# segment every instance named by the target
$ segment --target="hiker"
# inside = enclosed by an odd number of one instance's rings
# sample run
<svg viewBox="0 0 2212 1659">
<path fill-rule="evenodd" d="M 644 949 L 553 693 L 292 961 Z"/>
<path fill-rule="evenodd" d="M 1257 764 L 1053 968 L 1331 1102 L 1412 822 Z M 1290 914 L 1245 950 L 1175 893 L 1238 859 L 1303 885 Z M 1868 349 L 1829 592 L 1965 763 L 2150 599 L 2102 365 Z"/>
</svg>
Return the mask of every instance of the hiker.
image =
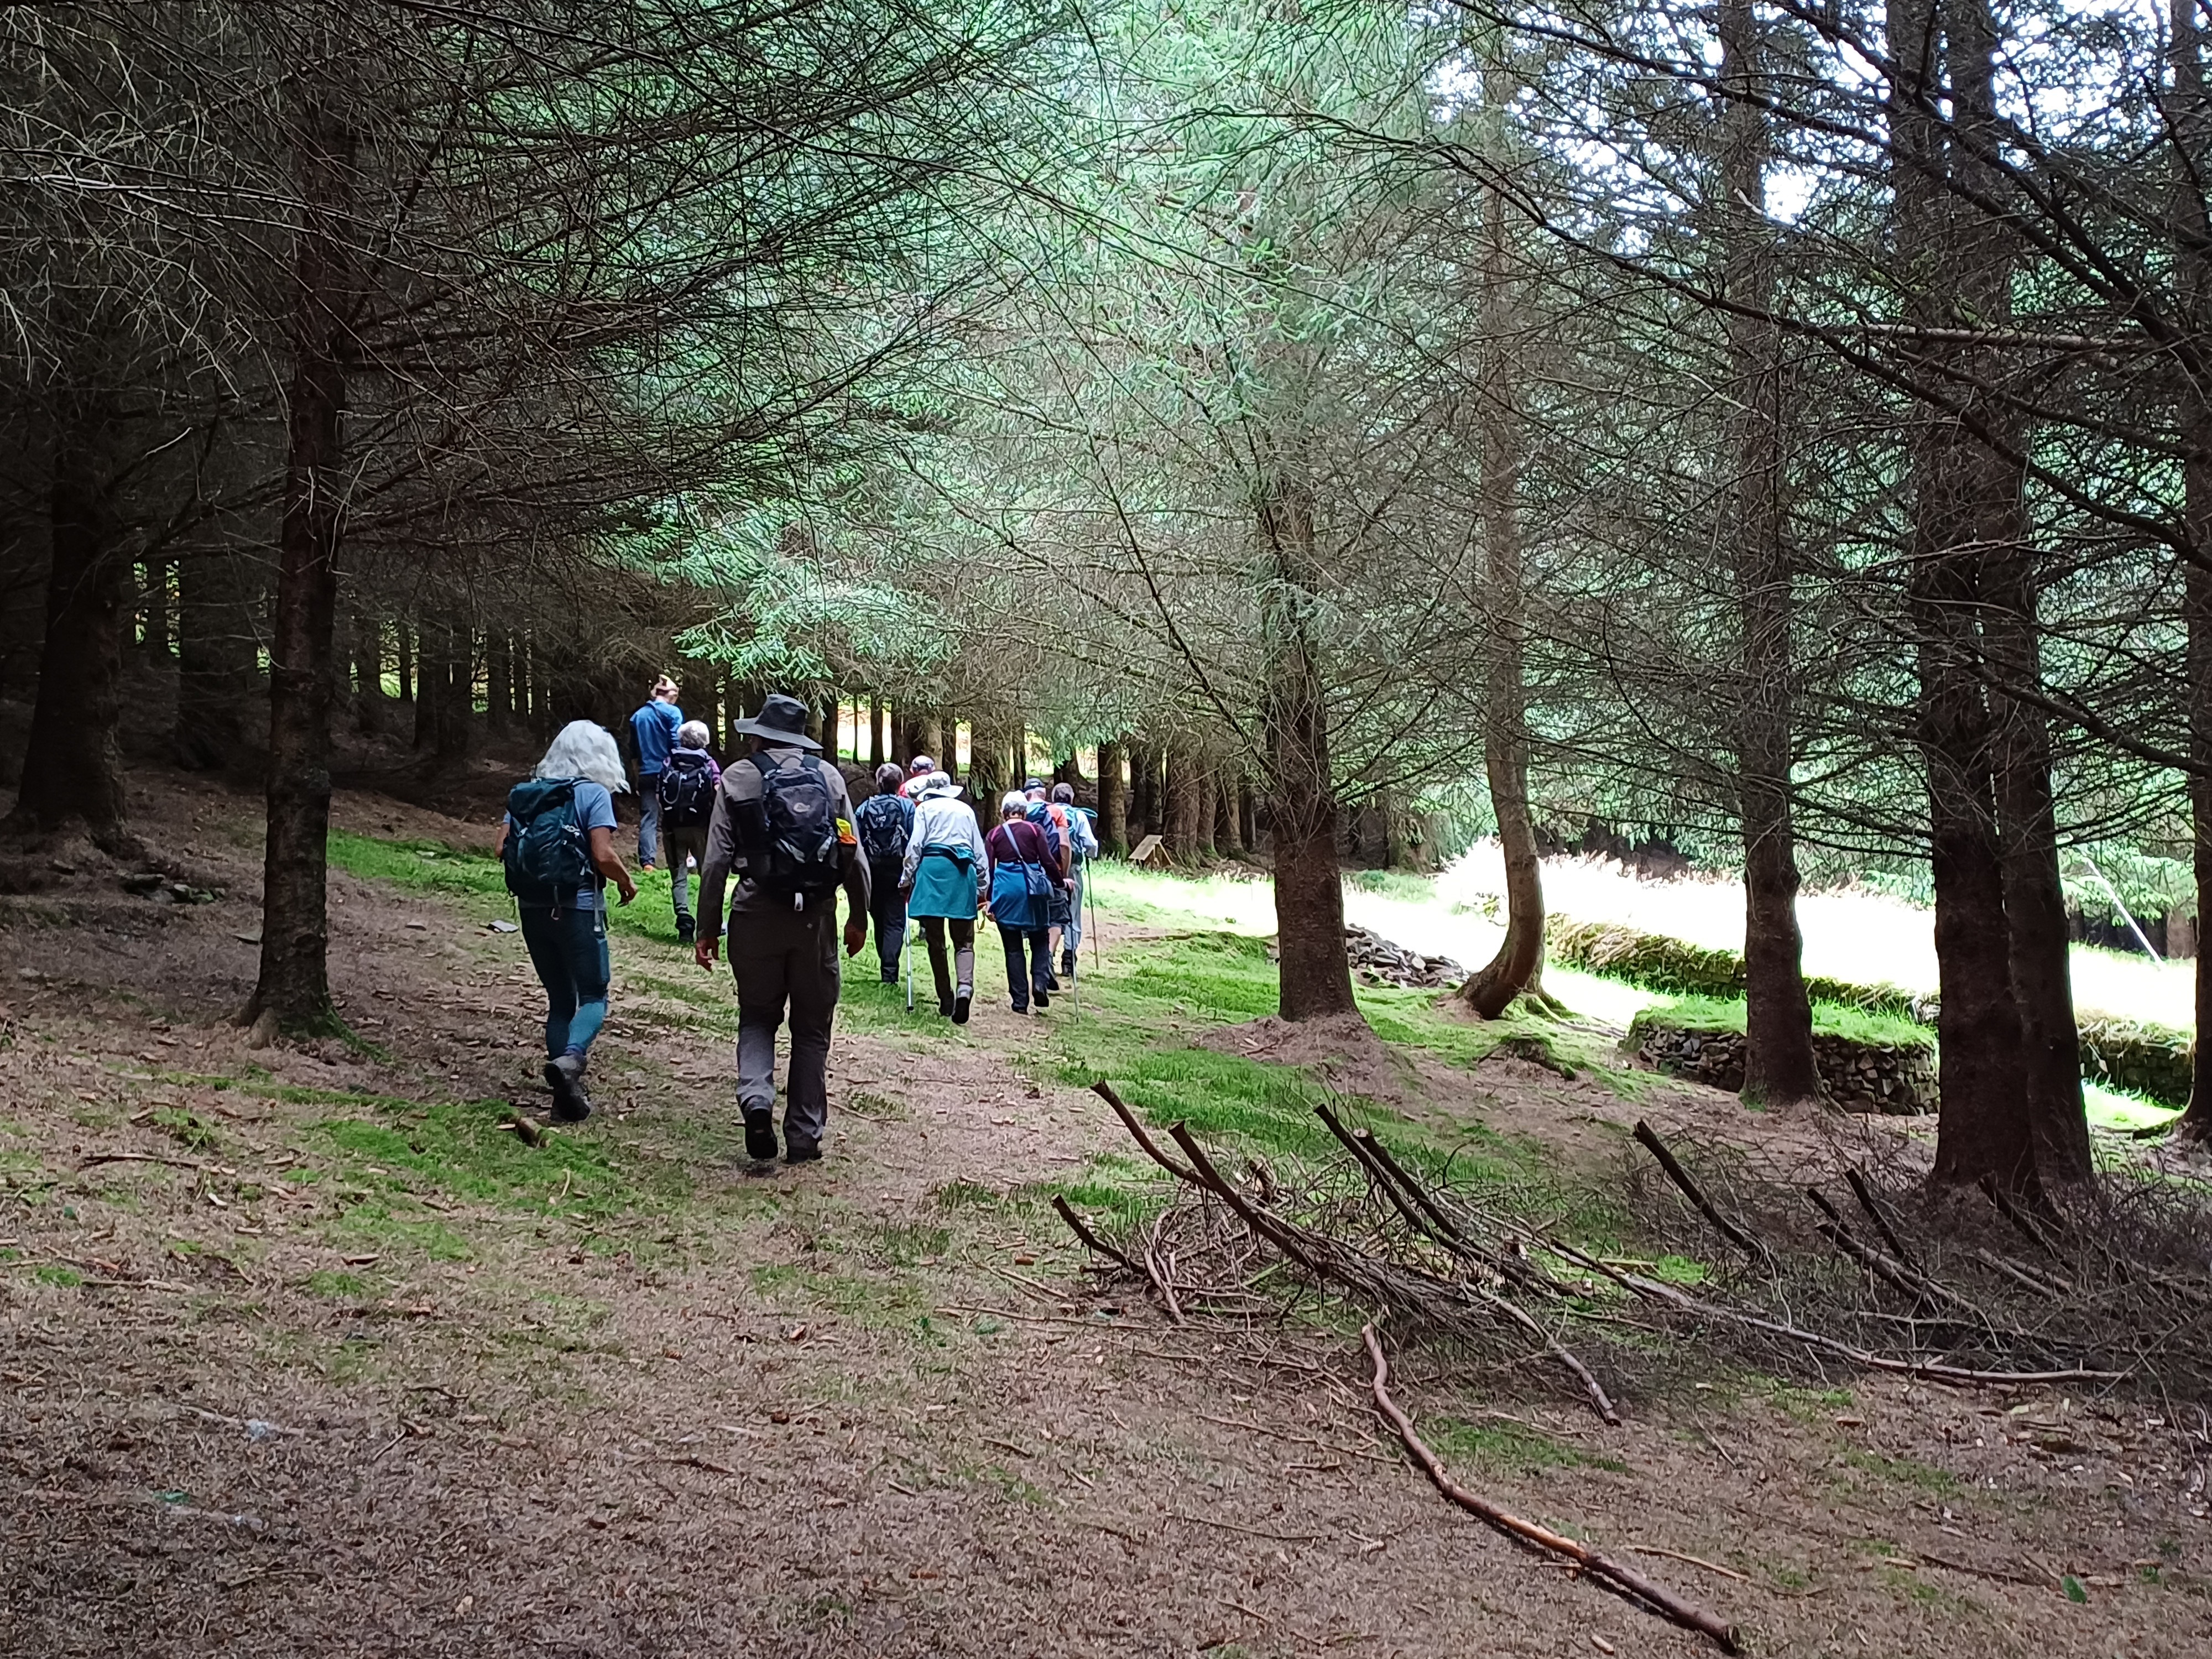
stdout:
<svg viewBox="0 0 2212 1659">
<path fill-rule="evenodd" d="M 707 750 L 711 734 L 705 723 L 690 720 L 678 727 L 676 746 L 671 750 L 658 781 L 659 828 L 671 878 L 672 903 L 679 943 L 689 945 L 696 941 L 695 921 L 690 902 L 690 864 L 696 859 L 703 870 L 708 828 L 721 770 Z"/>
<path fill-rule="evenodd" d="M 908 764 L 907 777 L 900 792 L 910 799 L 918 799 L 928 779 L 938 771 L 933 757 L 925 754 L 914 757 Z"/>
<path fill-rule="evenodd" d="M 1070 860 L 1066 882 L 1067 913 L 1060 926 L 1059 950 L 1060 972 L 1073 978 L 1082 935 L 1085 895 L 1088 864 L 1100 854 L 1101 848 L 1091 823 L 1091 813 L 1075 805 L 1073 786 L 1061 782 L 1053 787 L 1049 800 L 1057 812 L 1064 813 Z"/>
<path fill-rule="evenodd" d="M 1001 821 L 986 837 L 990 913 L 1000 931 L 1006 957 L 1012 1012 L 1027 1014 L 1032 1000 L 1040 1012 L 1049 1006 L 1051 981 L 1047 939 L 1047 915 L 1057 856 L 1048 845 L 1044 830 L 1027 818 L 1028 799 L 1020 791 L 1010 791 L 1001 800 Z"/>
<path fill-rule="evenodd" d="M 1044 833 L 1050 856 L 1047 866 L 1051 880 L 1051 890 L 1046 903 L 1047 949 L 1045 981 L 1048 990 L 1060 990 L 1062 983 L 1051 967 L 1050 933 L 1066 926 L 1069 912 L 1073 843 L 1069 810 L 1048 801 L 1042 781 L 1032 777 L 1024 787 L 1025 817 Z"/>
<path fill-rule="evenodd" d="M 582 1082 L 590 1048 L 606 1017 L 611 973 L 603 888 L 611 879 L 625 907 L 635 900 L 637 890 L 614 848 L 614 793 L 628 789 L 621 753 L 611 733 L 589 720 L 577 720 L 558 732 L 530 778 L 512 789 L 495 846 L 516 901 L 522 938 L 547 996 L 544 1078 L 553 1093 L 552 1115 L 557 1121 L 581 1122 L 592 1109 Z"/>
<path fill-rule="evenodd" d="M 842 773 L 817 757 L 820 745 L 805 735 L 807 708 L 795 698 L 770 694 L 757 716 L 732 728 L 750 738 L 750 751 L 722 770 L 701 873 L 695 960 L 711 968 L 722 939 L 724 888 L 734 872 L 738 880 L 729 906 L 729 958 L 739 1002 L 737 1089 L 749 1154 L 757 1161 L 773 1159 L 779 1151 L 774 1118 L 775 1036 L 787 1012 L 792 1032 L 781 1150 L 787 1164 L 818 1159 L 827 1118 L 826 1073 L 835 1010 L 840 989 L 835 894 L 842 885 L 849 902 L 843 936 L 847 955 L 856 956 L 866 942 L 870 904 L 870 872 L 852 825 L 853 811 Z"/>
<path fill-rule="evenodd" d="M 855 818 L 856 836 L 870 866 L 872 921 L 883 983 L 896 982 L 900 956 L 906 939 L 908 911 L 901 878 L 916 816 L 916 805 L 901 791 L 906 775 L 896 763 L 885 762 L 874 774 L 876 793 L 860 805 Z"/>
<path fill-rule="evenodd" d="M 934 772 L 927 777 L 917 804 L 899 881 L 909 892 L 905 913 L 918 921 L 927 945 L 939 1012 L 958 1025 L 968 1023 L 973 998 L 975 920 L 987 890 L 988 851 L 975 811 L 961 798 L 960 786 L 946 774 Z M 949 974 L 946 946 L 949 932 L 953 957 Z"/>
<path fill-rule="evenodd" d="M 641 873 L 653 871 L 659 850 L 659 804 L 658 784 L 684 718 L 675 701 L 678 688 L 665 673 L 658 678 L 646 703 L 629 718 L 637 752 L 641 812 L 638 842 Z"/>
</svg>

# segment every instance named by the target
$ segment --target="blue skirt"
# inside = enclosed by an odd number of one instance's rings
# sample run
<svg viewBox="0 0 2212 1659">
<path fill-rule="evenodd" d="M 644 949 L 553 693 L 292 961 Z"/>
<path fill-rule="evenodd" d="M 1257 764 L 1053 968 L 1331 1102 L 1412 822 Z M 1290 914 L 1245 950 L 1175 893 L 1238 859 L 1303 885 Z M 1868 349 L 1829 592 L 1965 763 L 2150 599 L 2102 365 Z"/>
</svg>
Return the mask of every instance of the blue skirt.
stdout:
<svg viewBox="0 0 2212 1659">
<path fill-rule="evenodd" d="M 932 916 L 957 919 L 973 919 L 978 913 L 976 872 L 970 850 L 964 847 L 955 849 L 927 848 L 920 855 L 907 913 L 913 917 Z"/>
</svg>

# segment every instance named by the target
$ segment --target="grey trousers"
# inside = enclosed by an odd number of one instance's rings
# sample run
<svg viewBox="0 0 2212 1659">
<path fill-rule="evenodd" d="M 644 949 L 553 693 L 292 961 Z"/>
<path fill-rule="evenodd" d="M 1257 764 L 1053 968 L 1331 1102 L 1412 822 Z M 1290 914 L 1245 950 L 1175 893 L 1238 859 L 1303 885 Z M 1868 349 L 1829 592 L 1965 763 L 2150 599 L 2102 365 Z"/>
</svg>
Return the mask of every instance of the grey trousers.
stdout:
<svg viewBox="0 0 2212 1659">
<path fill-rule="evenodd" d="M 726 944 L 738 1000 L 738 1095 L 741 1109 L 773 1109 L 775 1044 L 777 1030 L 788 1015 L 791 1044 L 783 1127 L 786 1142 L 818 1143 L 827 1122 L 826 1071 L 840 985 L 836 904 L 832 896 L 806 912 L 776 910 L 740 914 L 732 917 Z"/>
<path fill-rule="evenodd" d="M 673 911 L 678 918 L 692 915 L 690 898 L 690 876 L 687 860 L 695 858 L 703 870 L 707 853 L 708 825 L 663 829 L 660 843 L 671 876 Z"/>
</svg>

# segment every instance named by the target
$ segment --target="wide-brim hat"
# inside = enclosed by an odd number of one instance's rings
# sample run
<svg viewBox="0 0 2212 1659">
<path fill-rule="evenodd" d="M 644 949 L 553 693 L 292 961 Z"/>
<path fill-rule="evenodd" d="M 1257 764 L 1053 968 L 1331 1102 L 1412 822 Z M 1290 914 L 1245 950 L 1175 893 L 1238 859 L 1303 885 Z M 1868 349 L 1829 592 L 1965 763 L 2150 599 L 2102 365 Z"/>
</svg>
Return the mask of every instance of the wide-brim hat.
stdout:
<svg viewBox="0 0 2212 1659">
<path fill-rule="evenodd" d="M 948 794 L 957 799 L 963 793 L 962 786 L 948 774 L 942 772 L 933 772 L 925 775 L 918 781 L 915 790 L 917 796 Z"/>
<path fill-rule="evenodd" d="M 764 701 L 758 714 L 750 720 L 735 722 L 731 728 L 733 732 L 762 738 L 773 744 L 798 746 L 811 750 L 819 750 L 821 744 L 805 734 L 808 710 L 798 699 L 771 693 Z"/>
</svg>

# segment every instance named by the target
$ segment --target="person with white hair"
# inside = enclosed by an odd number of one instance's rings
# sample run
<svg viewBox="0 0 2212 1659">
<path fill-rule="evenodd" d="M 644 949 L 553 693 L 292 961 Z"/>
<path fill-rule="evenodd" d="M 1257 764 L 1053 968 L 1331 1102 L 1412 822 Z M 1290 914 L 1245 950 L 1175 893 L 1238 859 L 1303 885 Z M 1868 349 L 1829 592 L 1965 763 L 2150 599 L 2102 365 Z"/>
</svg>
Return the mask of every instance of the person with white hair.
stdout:
<svg viewBox="0 0 2212 1659">
<path fill-rule="evenodd" d="M 711 733 L 703 721 L 688 720 L 678 726 L 676 746 L 669 752 L 657 782 L 661 848 L 670 872 L 672 899 L 679 943 L 689 945 L 695 941 L 696 929 L 690 902 L 690 866 L 695 859 L 703 870 L 708 830 L 721 771 L 708 750 Z"/>
<path fill-rule="evenodd" d="M 1028 799 L 1019 789 L 1003 796 L 1000 822 L 985 839 L 988 868 L 988 889 L 990 914 L 1000 932 L 1005 953 L 1012 1012 L 1027 1014 L 1032 1003 L 1040 1012 L 1049 1006 L 1051 984 L 1048 932 L 1048 900 L 1057 878 L 1059 860 L 1049 846 L 1044 830 L 1027 819 Z"/>
<path fill-rule="evenodd" d="M 968 1023 L 973 999 L 975 921 L 983 899 L 988 855 L 975 813 L 961 798 L 961 787 L 946 773 L 930 773 L 924 777 L 897 884 L 908 893 L 905 913 L 918 921 L 927 947 L 940 1013 L 959 1024 Z M 949 969 L 946 951 L 949 932 L 953 959 Z"/>
<path fill-rule="evenodd" d="M 636 888 L 614 848 L 614 793 L 628 788 L 620 750 L 611 733 L 587 720 L 577 720 L 560 731 L 530 777 L 510 792 L 496 846 L 517 905 L 522 938 L 547 997 L 544 1078 L 553 1093 L 552 1115 L 559 1121 L 581 1121 L 592 1109 L 582 1083 L 589 1050 L 606 1017 L 611 973 L 604 896 L 605 884 L 613 882 L 625 907 L 635 899 Z"/>
</svg>

